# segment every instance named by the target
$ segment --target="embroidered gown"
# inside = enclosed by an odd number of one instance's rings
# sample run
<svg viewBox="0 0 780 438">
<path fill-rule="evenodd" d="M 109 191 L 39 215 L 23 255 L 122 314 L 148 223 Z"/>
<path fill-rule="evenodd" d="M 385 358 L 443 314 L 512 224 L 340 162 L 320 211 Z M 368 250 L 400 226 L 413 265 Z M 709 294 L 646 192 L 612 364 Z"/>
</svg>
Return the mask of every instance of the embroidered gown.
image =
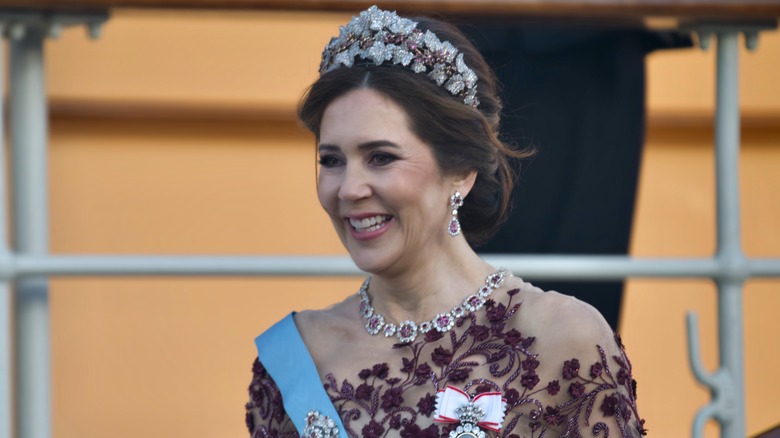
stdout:
<svg viewBox="0 0 780 438">
<path fill-rule="evenodd" d="M 636 384 L 631 375 L 631 366 L 620 340 L 593 308 L 573 298 L 553 292 L 546 292 L 513 277 L 504 286 L 496 290 L 481 309 L 458 318 L 452 330 L 444 333 L 432 330 L 409 343 L 399 344 L 379 336 L 373 339 L 392 349 L 390 361 L 366 362 L 359 372 L 344 374 L 336 370 L 319 370 L 325 389 L 339 414 L 349 437 L 446 437 L 458 425 L 434 422 L 437 391 L 451 385 L 473 396 L 481 393 L 499 391 L 507 402 L 506 413 L 500 432 L 485 431 L 491 437 L 634 437 L 646 434 L 644 422 L 638 415 L 636 404 Z M 253 378 L 249 387 L 250 400 L 246 405 L 246 422 L 251 438 L 272 437 L 297 437 L 298 433 L 284 410 L 280 392 L 260 361 L 253 363 Z"/>
</svg>

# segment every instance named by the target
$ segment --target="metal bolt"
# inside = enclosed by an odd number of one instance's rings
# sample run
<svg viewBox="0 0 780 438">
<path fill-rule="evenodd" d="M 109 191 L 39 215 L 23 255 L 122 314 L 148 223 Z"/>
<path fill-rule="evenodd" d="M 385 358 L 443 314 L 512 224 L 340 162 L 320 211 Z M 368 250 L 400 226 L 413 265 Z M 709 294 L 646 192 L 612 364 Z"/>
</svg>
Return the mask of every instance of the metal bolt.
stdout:
<svg viewBox="0 0 780 438">
<path fill-rule="evenodd" d="M 48 28 L 48 33 L 47 31 L 49 37 L 55 39 L 59 38 L 62 32 L 62 25 L 59 23 L 54 22 L 50 24 Z"/>
<path fill-rule="evenodd" d="M 96 39 L 100 38 L 101 35 L 102 25 L 100 22 L 90 22 L 92 23 L 87 23 L 87 28 L 89 37 L 92 39 Z"/>
<path fill-rule="evenodd" d="M 749 31 L 744 33 L 745 37 L 745 45 L 748 50 L 753 51 L 757 48 L 758 44 L 758 39 L 759 35 L 757 31 Z"/>
<path fill-rule="evenodd" d="M 26 33 L 26 29 L 24 25 L 20 23 L 13 23 L 8 30 L 8 37 L 12 40 L 18 40 L 24 37 Z"/>
<path fill-rule="evenodd" d="M 712 33 L 708 31 L 701 31 L 697 33 L 697 34 L 699 46 L 701 50 L 709 50 L 712 34 Z"/>
</svg>

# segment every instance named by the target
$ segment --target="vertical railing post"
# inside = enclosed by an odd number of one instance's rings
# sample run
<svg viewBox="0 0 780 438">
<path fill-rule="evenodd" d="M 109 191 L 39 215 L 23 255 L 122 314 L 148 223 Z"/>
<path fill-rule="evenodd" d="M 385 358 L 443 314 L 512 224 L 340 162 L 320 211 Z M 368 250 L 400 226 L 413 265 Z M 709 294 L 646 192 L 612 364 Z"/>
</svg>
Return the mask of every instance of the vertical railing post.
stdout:
<svg viewBox="0 0 780 438">
<path fill-rule="evenodd" d="M 12 327 L 11 298 L 10 294 L 9 281 L 8 277 L 0 277 L 0 438 L 11 438 L 13 429 L 11 401 L 12 381 L 11 353 L 13 332 Z M 5 137 L 4 125 L 5 121 L 4 106 L 0 101 L 0 263 L 5 263 L 8 259 L 9 254 L 7 217 L 6 186 Z M 0 96 L 5 96 L 5 57 L 4 44 L 0 44 Z M 5 31 L 4 24 L 0 22 L 0 39 Z"/>
<path fill-rule="evenodd" d="M 717 279 L 718 301 L 719 366 L 724 375 L 722 412 L 718 417 L 722 430 L 722 436 L 728 438 L 744 437 L 746 433 L 743 352 L 743 286 L 747 273 L 747 264 L 742 250 L 741 239 L 739 189 L 740 113 L 739 101 L 739 29 L 717 30 L 717 78 L 715 130 L 716 184 L 717 208 L 717 258 L 722 267 L 721 276 Z"/>
<path fill-rule="evenodd" d="M 19 254 L 48 254 L 47 142 L 48 138 L 48 118 L 44 68 L 43 45 L 46 35 L 45 29 L 40 26 L 30 25 L 10 37 L 10 107 L 13 195 L 13 232 L 15 252 Z M 43 277 L 29 277 L 14 282 L 15 313 L 16 401 L 16 430 L 19 438 L 46 438 L 51 437 L 49 308 L 47 279 Z"/>
<path fill-rule="evenodd" d="M 746 435 L 744 369 L 743 286 L 750 273 L 749 264 L 742 250 L 741 237 L 739 185 L 740 119 L 739 94 L 739 33 L 746 32 L 748 49 L 753 49 L 756 44 L 758 30 L 764 28 L 759 25 L 749 27 L 742 25 L 701 26 L 699 37 L 701 46 L 706 50 L 711 34 L 717 37 L 716 76 L 715 142 L 717 252 L 715 259 L 719 268 L 714 277 L 718 291 L 718 312 L 719 369 L 712 374 L 705 370 L 699 357 L 698 329 L 695 314 L 688 314 L 688 332 L 690 357 L 692 369 L 697 379 L 711 390 L 713 400 L 697 412 L 691 432 L 694 438 L 702 437 L 705 422 L 712 417 L 721 425 L 721 436 L 728 438 L 742 438 Z"/>
</svg>

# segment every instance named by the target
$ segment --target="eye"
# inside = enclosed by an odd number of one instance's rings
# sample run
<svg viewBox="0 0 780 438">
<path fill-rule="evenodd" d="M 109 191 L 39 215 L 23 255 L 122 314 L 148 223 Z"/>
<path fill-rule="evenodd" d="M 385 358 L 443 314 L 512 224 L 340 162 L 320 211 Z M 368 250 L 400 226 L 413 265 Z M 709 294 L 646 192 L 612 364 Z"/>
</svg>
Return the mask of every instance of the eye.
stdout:
<svg viewBox="0 0 780 438">
<path fill-rule="evenodd" d="M 335 155 L 322 155 L 319 160 L 319 164 L 323 167 L 328 168 L 332 168 L 340 166 L 343 164 L 343 160 L 339 157 Z"/>
<path fill-rule="evenodd" d="M 398 158 L 391 154 L 384 152 L 375 152 L 370 156 L 369 160 L 370 164 L 377 166 L 384 166 L 389 164 L 397 160 Z"/>
</svg>

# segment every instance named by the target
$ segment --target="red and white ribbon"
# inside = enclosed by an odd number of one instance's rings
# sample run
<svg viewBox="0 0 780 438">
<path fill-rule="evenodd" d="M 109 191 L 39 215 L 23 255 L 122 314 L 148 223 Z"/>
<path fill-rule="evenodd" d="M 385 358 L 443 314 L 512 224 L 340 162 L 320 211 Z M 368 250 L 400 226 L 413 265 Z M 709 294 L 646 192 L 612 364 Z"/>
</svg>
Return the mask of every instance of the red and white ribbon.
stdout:
<svg viewBox="0 0 780 438">
<path fill-rule="evenodd" d="M 457 409 L 470 403 L 472 403 L 481 410 L 484 414 L 477 424 L 479 426 L 496 432 L 500 431 L 505 415 L 506 402 L 502 397 L 500 392 L 493 392 L 481 393 L 472 399 L 467 393 L 457 388 L 448 385 L 444 390 L 439 390 L 437 397 L 437 406 L 434 421 L 445 423 L 457 423 L 461 421 L 456 412 Z"/>
</svg>

